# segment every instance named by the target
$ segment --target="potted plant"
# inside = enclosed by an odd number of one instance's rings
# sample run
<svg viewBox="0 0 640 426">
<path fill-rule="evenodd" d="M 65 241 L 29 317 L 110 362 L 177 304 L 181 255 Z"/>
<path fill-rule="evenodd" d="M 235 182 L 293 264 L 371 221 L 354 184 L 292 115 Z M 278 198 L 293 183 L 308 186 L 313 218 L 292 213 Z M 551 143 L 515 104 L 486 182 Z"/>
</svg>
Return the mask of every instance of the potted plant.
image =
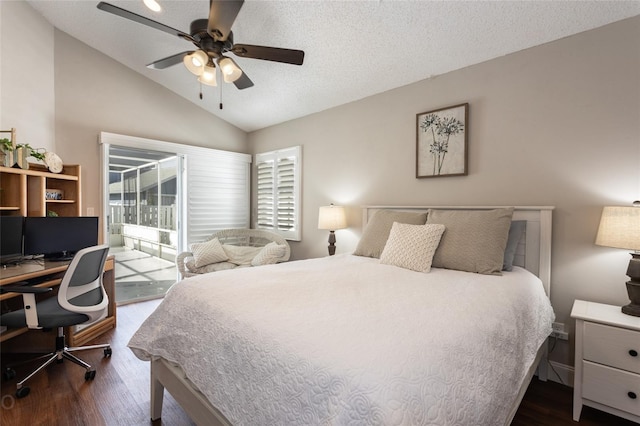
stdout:
<svg viewBox="0 0 640 426">
<path fill-rule="evenodd" d="M 17 144 L 15 151 L 15 164 L 19 167 L 23 169 L 28 169 L 29 165 L 27 159 L 30 157 L 36 158 L 35 159 L 43 162 L 46 151 L 42 148 L 34 148 L 27 144 Z"/>
<path fill-rule="evenodd" d="M 14 163 L 14 154 L 13 145 L 10 139 L 6 138 L 0 138 L 0 165 L 7 167 L 12 167 Z"/>
</svg>

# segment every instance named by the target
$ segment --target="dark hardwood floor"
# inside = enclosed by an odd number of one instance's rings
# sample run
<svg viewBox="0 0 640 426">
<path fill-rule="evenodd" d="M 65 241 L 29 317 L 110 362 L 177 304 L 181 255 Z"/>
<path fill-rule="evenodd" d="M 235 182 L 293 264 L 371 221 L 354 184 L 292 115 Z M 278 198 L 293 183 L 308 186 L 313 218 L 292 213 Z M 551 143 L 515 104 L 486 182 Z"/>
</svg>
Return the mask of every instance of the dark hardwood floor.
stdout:
<svg viewBox="0 0 640 426">
<path fill-rule="evenodd" d="M 122 306 L 118 308 L 117 316 L 118 324 L 116 329 L 96 339 L 95 343 L 111 342 L 114 355 L 109 359 L 104 359 L 101 350 L 81 352 L 78 356 L 97 367 L 97 375 L 93 382 L 85 382 L 83 369 L 69 362 L 51 365 L 28 383 L 32 391 L 27 397 L 20 399 L 14 398 L 15 380 L 3 382 L 1 388 L 1 413 L 0 422 L 1 426 L 72 425 L 85 426 L 112 425 L 161 425 L 180 426 L 193 424 L 172 397 L 166 393 L 162 421 L 153 422 L 149 421 L 149 364 L 137 359 L 126 346 L 130 337 L 141 323 L 155 308 L 160 301 L 156 300 Z M 578 424 L 572 420 L 572 389 L 553 382 L 541 382 L 534 378 L 512 424 L 516 426 L 552 426 L 575 425 L 588 426 L 605 425 L 628 426 L 636 424 L 587 407 L 583 409 L 581 420 Z M 15 368 L 19 378 L 28 372 L 33 363 Z"/>
</svg>

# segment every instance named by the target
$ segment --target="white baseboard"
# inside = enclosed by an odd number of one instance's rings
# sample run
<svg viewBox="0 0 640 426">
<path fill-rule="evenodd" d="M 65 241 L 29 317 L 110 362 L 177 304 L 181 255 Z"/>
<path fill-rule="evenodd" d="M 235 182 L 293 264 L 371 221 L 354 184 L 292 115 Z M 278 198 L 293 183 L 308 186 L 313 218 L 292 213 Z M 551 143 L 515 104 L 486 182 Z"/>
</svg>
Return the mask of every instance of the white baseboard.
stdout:
<svg viewBox="0 0 640 426">
<path fill-rule="evenodd" d="M 548 361 L 549 365 L 548 374 L 548 379 L 553 381 L 559 383 L 572 387 L 574 382 L 574 367 L 553 361 Z"/>
</svg>

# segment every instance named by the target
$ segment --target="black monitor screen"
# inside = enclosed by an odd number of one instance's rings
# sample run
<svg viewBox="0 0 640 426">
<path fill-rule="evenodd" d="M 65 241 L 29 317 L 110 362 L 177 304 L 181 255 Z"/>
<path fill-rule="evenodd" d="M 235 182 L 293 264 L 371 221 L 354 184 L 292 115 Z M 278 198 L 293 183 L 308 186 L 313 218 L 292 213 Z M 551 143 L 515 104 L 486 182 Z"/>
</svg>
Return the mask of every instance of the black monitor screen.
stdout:
<svg viewBox="0 0 640 426">
<path fill-rule="evenodd" d="M 71 258 L 78 250 L 98 244 L 98 217 L 26 217 L 24 224 L 24 255 L 43 255 L 47 258 Z"/>
<path fill-rule="evenodd" d="M 22 257 L 22 248 L 23 226 L 24 216 L 0 216 L 0 263 L 3 264 L 19 261 Z"/>
</svg>

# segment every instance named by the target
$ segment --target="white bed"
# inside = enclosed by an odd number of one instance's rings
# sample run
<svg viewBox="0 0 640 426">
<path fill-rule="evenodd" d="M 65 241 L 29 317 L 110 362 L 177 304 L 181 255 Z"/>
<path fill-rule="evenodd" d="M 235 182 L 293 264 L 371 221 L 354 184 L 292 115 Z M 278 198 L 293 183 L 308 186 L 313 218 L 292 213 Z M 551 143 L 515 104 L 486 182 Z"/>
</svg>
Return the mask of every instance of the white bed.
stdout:
<svg viewBox="0 0 640 426">
<path fill-rule="evenodd" d="M 229 271 L 191 278 L 175 285 L 163 302 L 128 343 L 139 358 L 151 360 L 151 419 L 161 416 L 163 389 L 167 389 L 197 424 L 336 424 L 484 424 L 509 425 L 539 360 L 546 357 L 546 340 L 554 317 L 548 299 L 550 270 L 551 208 L 522 208 L 516 208 L 513 220 L 527 220 L 525 235 L 516 254 L 514 271 L 495 276 L 435 268 L 426 274 L 379 263 L 378 259 L 346 255 Z M 366 207 L 363 219 L 365 224 L 376 211 L 390 207 Z M 427 208 L 393 207 L 393 210 L 413 211 Z M 546 370 L 540 369 L 539 375 L 546 379 Z"/>
</svg>

